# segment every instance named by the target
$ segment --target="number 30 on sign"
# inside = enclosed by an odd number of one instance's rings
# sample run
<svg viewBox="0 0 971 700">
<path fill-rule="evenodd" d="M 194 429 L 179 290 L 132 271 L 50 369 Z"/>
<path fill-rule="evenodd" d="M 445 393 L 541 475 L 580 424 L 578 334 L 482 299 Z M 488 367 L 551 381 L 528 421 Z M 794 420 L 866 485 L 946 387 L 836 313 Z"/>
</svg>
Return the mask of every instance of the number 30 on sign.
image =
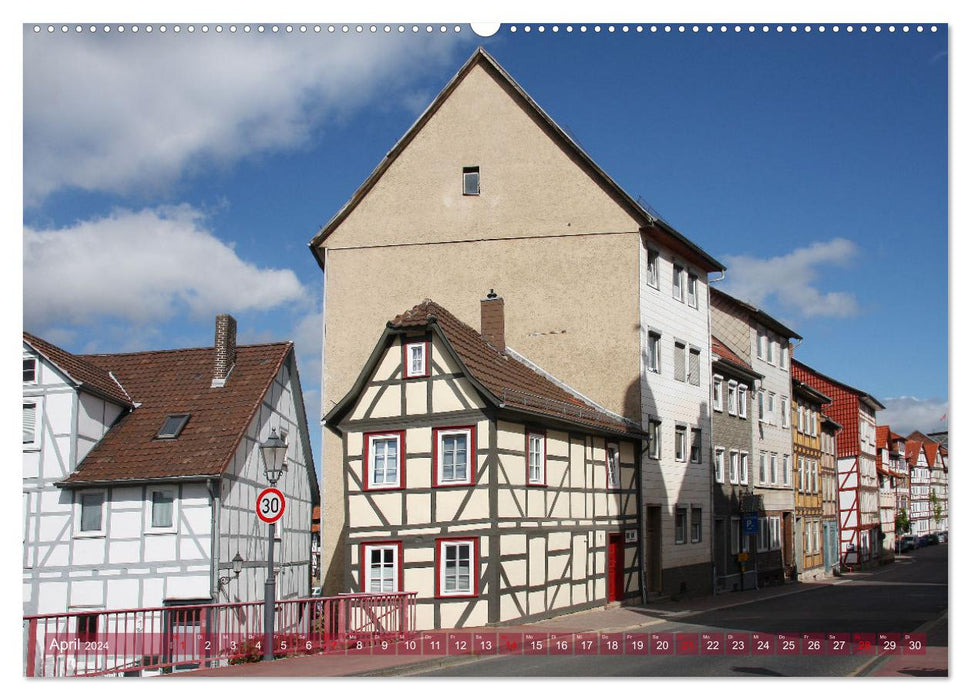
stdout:
<svg viewBox="0 0 971 700">
<path fill-rule="evenodd" d="M 267 488 L 259 493 L 256 502 L 256 512 L 258 517 L 263 521 L 269 524 L 275 523 L 281 518 L 285 510 L 286 502 L 283 493 L 275 488 Z"/>
</svg>

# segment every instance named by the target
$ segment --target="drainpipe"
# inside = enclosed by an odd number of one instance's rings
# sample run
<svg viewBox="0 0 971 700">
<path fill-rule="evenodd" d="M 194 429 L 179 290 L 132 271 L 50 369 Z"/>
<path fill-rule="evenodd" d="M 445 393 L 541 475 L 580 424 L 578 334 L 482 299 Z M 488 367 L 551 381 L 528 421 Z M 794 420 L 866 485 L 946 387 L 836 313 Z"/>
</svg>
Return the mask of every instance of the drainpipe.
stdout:
<svg viewBox="0 0 971 700">
<path fill-rule="evenodd" d="M 218 579 L 219 575 L 220 547 L 220 538 L 218 530 L 219 519 L 218 514 L 220 503 L 218 481 L 210 478 L 207 483 L 210 499 L 211 525 L 210 546 L 210 568 L 211 594 L 212 602 L 218 602 L 219 588 Z"/>
<path fill-rule="evenodd" d="M 717 572 L 714 533 L 715 516 L 714 512 L 715 498 L 715 485 L 713 477 L 713 462 L 714 458 L 713 447 L 714 434 L 713 429 L 713 413 L 711 406 L 712 362 L 711 339 L 712 331 L 710 295 L 709 291 L 706 309 L 708 356 L 706 362 L 709 370 L 708 395 L 706 402 L 709 432 L 709 459 L 708 463 L 709 499 L 709 522 L 710 558 L 712 582 L 712 595 L 717 592 Z M 723 270 L 720 277 L 708 283 L 724 280 L 725 271 Z M 729 528 L 731 521 L 729 518 L 728 524 Z"/>
<path fill-rule="evenodd" d="M 644 543 L 644 533 L 643 512 L 644 508 L 643 493 L 643 466 L 642 462 L 643 446 L 643 441 L 638 441 L 635 446 L 635 460 L 637 467 L 637 473 L 635 481 L 636 488 L 637 510 L 636 521 L 637 525 L 638 559 L 640 563 L 639 584 L 642 606 L 647 603 L 645 576 L 646 567 Z"/>
</svg>

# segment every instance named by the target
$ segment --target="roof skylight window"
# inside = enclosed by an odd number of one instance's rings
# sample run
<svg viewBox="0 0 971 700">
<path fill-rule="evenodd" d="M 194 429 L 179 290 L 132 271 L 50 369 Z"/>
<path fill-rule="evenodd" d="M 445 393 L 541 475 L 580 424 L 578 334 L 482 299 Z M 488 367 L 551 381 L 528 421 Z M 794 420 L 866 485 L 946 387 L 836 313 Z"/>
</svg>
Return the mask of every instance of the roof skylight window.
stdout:
<svg viewBox="0 0 971 700">
<path fill-rule="evenodd" d="M 166 417 L 162 427 L 155 438 L 166 439 L 173 439 L 179 436 L 190 417 L 190 414 L 173 414 Z"/>
</svg>

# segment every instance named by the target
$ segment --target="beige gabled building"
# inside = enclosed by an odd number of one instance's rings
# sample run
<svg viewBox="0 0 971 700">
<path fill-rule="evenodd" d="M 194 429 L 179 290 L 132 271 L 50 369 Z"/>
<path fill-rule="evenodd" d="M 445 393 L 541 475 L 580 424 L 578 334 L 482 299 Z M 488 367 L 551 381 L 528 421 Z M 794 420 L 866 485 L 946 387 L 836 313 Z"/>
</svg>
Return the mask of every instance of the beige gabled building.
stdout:
<svg viewBox="0 0 971 700">
<path fill-rule="evenodd" d="M 477 50 L 338 213 L 309 243 L 323 273 L 324 319 L 322 403 L 325 413 L 347 393 L 372 349 L 373 336 L 365 330 L 380 327 L 412 300 L 432 297 L 466 323 L 477 323 L 480 294 L 494 287 L 506 301 L 505 344 L 549 374 L 558 377 L 599 408 L 637 422 L 653 437 L 641 463 L 642 508 L 639 517 L 648 591 L 691 592 L 711 591 L 709 386 L 710 368 L 708 273 L 724 270 L 721 264 L 631 198 L 549 117 L 487 52 Z M 325 429 L 323 440 L 322 571 L 325 591 L 340 591 L 345 581 L 347 542 L 340 441 Z"/>
</svg>

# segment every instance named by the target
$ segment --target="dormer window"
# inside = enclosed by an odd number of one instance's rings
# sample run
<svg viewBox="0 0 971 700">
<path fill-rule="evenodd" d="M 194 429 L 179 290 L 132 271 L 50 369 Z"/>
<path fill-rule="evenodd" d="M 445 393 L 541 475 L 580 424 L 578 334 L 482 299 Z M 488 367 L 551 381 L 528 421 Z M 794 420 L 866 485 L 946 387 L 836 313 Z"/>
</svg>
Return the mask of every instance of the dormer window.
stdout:
<svg viewBox="0 0 971 700">
<path fill-rule="evenodd" d="M 179 436 L 190 417 L 190 414 L 174 414 L 167 416 L 161 428 L 156 436 L 159 439 L 173 439 Z"/>
<path fill-rule="evenodd" d="M 418 342 L 408 343 L 404 344 L 403 361 L 404 370 L 403 375 L 405 379 L 429 376 L 428 348 L 429 344 L 427 340 Z"/>
<path fill-rule="evenodd" d="M 463 167 L 463 195 L 472 196 L 478 196 L 480 193 L 480 185 L 479 166 Z"/>
<path fill-rule="evenodd" d="M 36 382 L 36 359 L 31 357 L 23 357 L 23 383 L 32 383 Z"/>
</svg>

